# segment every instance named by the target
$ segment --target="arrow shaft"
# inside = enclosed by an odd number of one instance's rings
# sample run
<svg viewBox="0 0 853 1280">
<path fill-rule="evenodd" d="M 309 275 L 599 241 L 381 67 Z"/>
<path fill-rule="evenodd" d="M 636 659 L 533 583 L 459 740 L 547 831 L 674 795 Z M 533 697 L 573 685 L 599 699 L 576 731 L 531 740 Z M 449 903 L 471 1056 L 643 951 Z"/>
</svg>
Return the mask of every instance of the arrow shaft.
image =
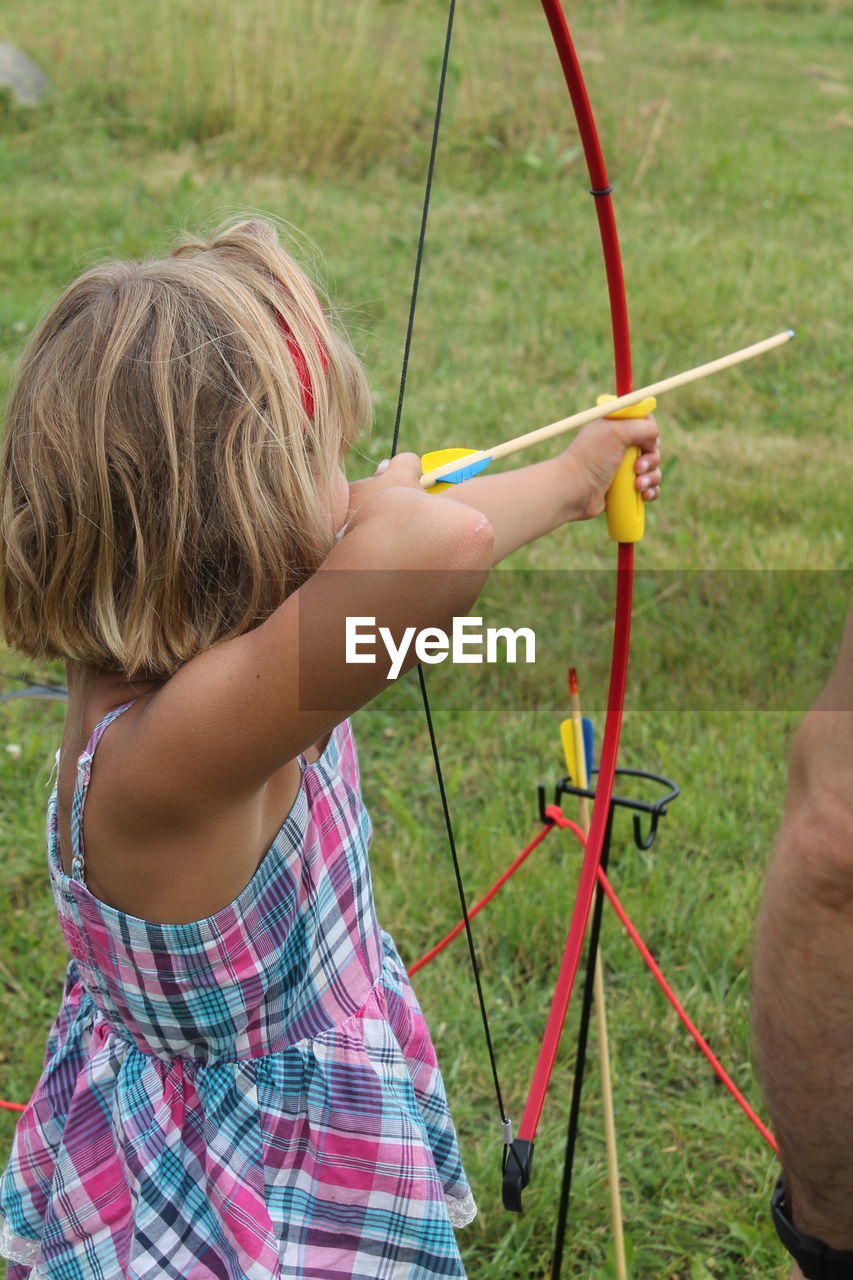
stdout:
<svg viewBox="0 0 853 1280">
<path fill-rule="evenodd" d="M 518 452 L 548 439 L 579 428 L 589 422 L 639 403 L 644 399 L 662 394 L 750 360 L 788 342 L 794 335 L 793 330 L 787 330 L 729 354 L 635 390 L 603 405 L 597 405 L 487 449 L 476 451 L 464 459 L 467 466 L 486 457 L 495 459 Z M 459 462 L 451 463 L 424 474 L 421 478 L 421 486 L 426 489 L 459 468 Z"/>
<path fill-rule="evenodd" d="M 616 1280 L 628 1280 L 620 1186 L 618 1155 L 612 1086 L 602 954 L 600 945 L 593 960 L 594 970 L 594 998 L 598 1037 L 601 1097 L 608 1170 L 608 1178 Z M 588 782 L 579 689 L 570 691 L 570 708 L 574 734 L 576 767 L 579 787 L 586 790 Z M 586 836 L 589 832 L 590 820 L 589 799 L 582 795 L 579 799 L 580 825 Z"/>
</svg>

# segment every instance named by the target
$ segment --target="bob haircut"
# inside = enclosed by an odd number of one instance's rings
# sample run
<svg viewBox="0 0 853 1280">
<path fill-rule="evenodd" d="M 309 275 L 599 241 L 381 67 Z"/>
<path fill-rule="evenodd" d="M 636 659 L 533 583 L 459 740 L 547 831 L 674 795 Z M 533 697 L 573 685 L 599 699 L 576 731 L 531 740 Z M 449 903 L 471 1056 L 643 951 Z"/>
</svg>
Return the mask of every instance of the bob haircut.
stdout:
<svg viewBox="0 0 853 1280">
<path fill-rule="evenodd" d="M 305 274 L 279 243 L 277 230 L 267 222 L 245 221 L 223 228 L 211 241 L 187 240 L 166 259 L 98 264 L 73 283 L 35 332 L 23 357 L 10 401 L 1 463 L 0 606 L 6 642 L 30 656 L 71 659 L 130 677 L 167 678 L 187 661 L 222 640 L 243 634 L 263 621 L 314 572 L 333 546 L 329 498 L 336 467 L 370 414 L 370 399 L 362 367 L 350 347 L 334 333 Z"/>
</svg>

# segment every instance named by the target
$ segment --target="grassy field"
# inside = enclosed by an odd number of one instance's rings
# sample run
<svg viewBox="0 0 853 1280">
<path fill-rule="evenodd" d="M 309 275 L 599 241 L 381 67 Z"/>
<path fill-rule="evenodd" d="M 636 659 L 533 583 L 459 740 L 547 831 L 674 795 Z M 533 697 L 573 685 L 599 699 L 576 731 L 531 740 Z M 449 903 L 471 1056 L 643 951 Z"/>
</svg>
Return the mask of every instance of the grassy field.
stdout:
<svg viewBox="0 0 853 1280">
<path fill-rule="evenodd" d="M 850 592 L 850 435 L 842 372 L 849 341 L 849 256 L 841 232 L 850 204 L 849 137 L 853 113 L 842 53 L 851 18 L 839 2 L 584 3 L 570 14 L 614 185 L 633 325 L 635 380 L 648 382 L 791 326 L 798 341 L 762 361 L 674 394 L 657 410 L 667 456 L 665 492 L 639 548 L 633 655 L 621 761 L 671 775 L 683 788 L 649 853 L 631 848 L 628 822 L 617 822 L 611 878 L 665 971 L 746 1094 L 759 1098 L 750 1063 L 748 1006 L 751 936 L 762 871 L 783 801 L 789 735 L 829 668 Z M 68 280 L 97 257 L 162 252 L 180 228 L 206 226 L 247 208 L 281 217 L 343 313 L 375 387 L 376 428 L 350 459 L 354 479 L 388 453 L 444 18 L 442 5 L 370 0 L 108 3 L 48 0 L 5 13 L 1 38 L 21 44 L 52 76 L 54 99 L 30 113 L 0 97 L 0 392 L 35 321 Z M 401 446 L 477 445 L 551 421 L 612 387 L 609 323 L 595 221 L 570 112 L 544 21 L 534 0 L 461 0 Z M 633 1280 L 762 1280 L 785 1273 L 766 1209 L 776 1165 L 680 1029 L 615 920 L 605 916 L 604 941 L 627 1232 Z M 481 612 L 490 624 L 536 627 L 537 665 L 431 671 L 429 682 L 465 881 L 474 899 L 537 831 L 536 785 L 559 777 L 566 665 L 579 667 L 587 712 L 601 729 L 607 685 L 615 553 L 598 522 L 567 528 L 519 554 L 491 578 Z M 500 1138 L 470 976 L 459 943 L 418 977 L 417 990 L 433 1029 L 481 1214 L 460 1239 L 471 1280 L 539 1280 L 548 1274 L 571 1076 L 574 1012 L 546 1106 L 523 1218 L 500 1209 Z M 24 1101 L 38 1076 L 44 1038 L 58 1001 L 65 956 L 47 887 L 42 835 L 46 789 L 63 714 L 60 704 L 5 703 L 0 740 L 0 1095 Z M 457 919 L 456 903 L 417 688 L 409 677 L 358 717 L 365 788 L 376 826 L 373 866 L 380 917 L 412 960 Z M 566 838 L 553 834 L 475 927 L 504 1093 L 516 1121 L 523 1107 L 574 893 L 579 856 Z M 598 1079 L 590 1066 L 565 1277 L 612 1277 Z M 1 668 L 57 678 L 62 672 L 4 655 Z M 14 1119 L 1 1114 L 0 1139 L 10 1139 Z"/>
</svg>

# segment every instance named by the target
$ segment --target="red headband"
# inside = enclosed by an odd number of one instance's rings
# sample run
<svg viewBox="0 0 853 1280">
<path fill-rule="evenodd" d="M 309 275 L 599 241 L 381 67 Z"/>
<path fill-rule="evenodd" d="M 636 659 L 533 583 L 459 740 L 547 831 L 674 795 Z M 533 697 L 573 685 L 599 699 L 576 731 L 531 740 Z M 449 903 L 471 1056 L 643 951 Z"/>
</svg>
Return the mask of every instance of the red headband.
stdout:
<svg viewBox="0 0 853 1280">
<path fill-rule="evenodd" d="M 284 317 L 276 311 L 276 319 L 283 334 L 296 371 L 300 387 L 302 406 L 309 422 L 313 419 L 315 407 L 314 394 L 308 364 L 305 357 Z M 321 365 L 324 373 L 328 366 L 328 359 L 324 348 L 315 332 L 315 341 Z"/>
</svg>

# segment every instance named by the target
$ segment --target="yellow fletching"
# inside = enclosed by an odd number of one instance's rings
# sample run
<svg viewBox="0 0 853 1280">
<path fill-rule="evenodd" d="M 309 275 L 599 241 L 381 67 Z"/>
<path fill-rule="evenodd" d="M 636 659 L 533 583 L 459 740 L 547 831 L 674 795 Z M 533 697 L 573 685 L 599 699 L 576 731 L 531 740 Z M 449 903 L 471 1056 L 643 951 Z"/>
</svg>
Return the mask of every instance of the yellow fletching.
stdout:
<svg viewBox="0 0 853 1280">
<path fill-rule="evenodd" d="M 429 452 L 421 457 L 422 472 L 426 474 L 448 463 L 457 461 L 478 451 L 473 449 L 455 447 Z M 440 481 L 426 489 L 426 493 L 438 493 L 452 486 L 448 483 Z"/>
<path fill-rule="evenodd" d="M 576 760 L 574 733 L 574 726 L 571 718 L 561 721 L 560 732 L 567 772 L 572 785 L 579 786 Z"/>
</svg>

